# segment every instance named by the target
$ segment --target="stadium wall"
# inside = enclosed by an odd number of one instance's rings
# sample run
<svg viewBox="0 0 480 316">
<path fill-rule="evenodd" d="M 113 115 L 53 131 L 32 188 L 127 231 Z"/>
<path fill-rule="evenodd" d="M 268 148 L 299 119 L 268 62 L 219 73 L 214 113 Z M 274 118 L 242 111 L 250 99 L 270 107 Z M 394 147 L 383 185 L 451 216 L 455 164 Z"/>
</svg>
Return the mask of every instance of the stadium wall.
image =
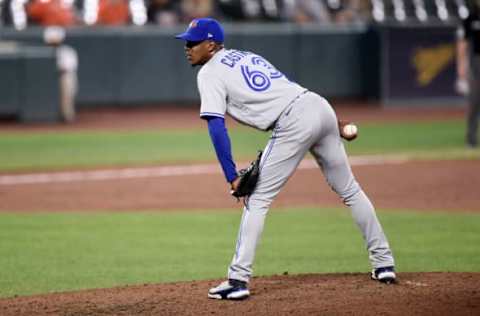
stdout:
<svg viewBox="0 0 480 316">
<path fill-rule="evenodd" d="M 44 122 L 57 121 L 61 118 L 59 102 L 59 80 L 56 68 L 56 59 L 54 50 L 52 48 L 40 46 L 17 45 L 14 43 L 0 43 L 0 115 L 5 116 L 14 116 L 24 122 Z"/>
<path fill-rule="evenodd" d="M 447 52 L 453 50 L 455 26 L 451 25 L 389 25 L 311 25 L 273 24 L 226 24 L 227 47 L 254 51 L 264 56 L 285 73 L 289 78 L 326 97 L 380 98 L 384 104 L 393 104 L 397 101 L 409 101 L 413 97 L 419 99 L 437 97 L 446 100 L 458 98 L 453 90 L 454 82 L 454 55 Z M 185 60 L 182 42 L 174 39 L 174 35 L 183 31 L 185 26 L 165 29 L 152 26 L 142 27 L 121 27 L 109 28 L 81 27 L 68 29 L 66 43 L 77 50 L 79 57 L 79 93 L 76 104 L 83 107 L 93 107 L 105 105 L 115 105 L 160 104 L 166 102 L 188 103 L 199 100 L 196 85 L 196 69 L 192 69 Z M 16 41 L 25 45 L 36 45 L 45 47 L 42 40 L 43 28 L 31 28 L 21 31 L 4 28 L 0 30 L 0 40 Z M 19 79 L 9 62 L 1 62 L 2 85 L 12 85 L 28 94 L 34 88 L 24 86 L 28 83 Z M 48 71 L 32 68 L 28 82 L 45 82 Z M 422 71 L 430 71 L 430 84 L 415 88 L 415 77 Z M 415 63 L 415 54 L 420 49 L 424 49 L 422 62 Z M 30 96 L 14 96 L 10 95 L 1 99 L 30 98 Z M 0 101 L 0 115 L 6 105 Z M 441 65 L 435 63 L 439 58 L 443 61 Z M 412 86 L 405 85 L 405 81 L 411 82 Z M 51 94 L 59 91 L 52 90 Z"/>
<path fill-rule="evenodd" d="M 80 90 L 77 103 L 86 106 L 97 106 L 101 104 L 121 104 L 169 102 L 188 102 L 198 99 L 195 80 L 196 69 L 192 69 L 187 63 L 183 51 L 183 42 L 174 39 L 173 35 L 183 31 L 184 27 L 165 29 L 153 27 L 124 27 L 120 28 L 78 28 L 68 29 L 66 43 L 76 49 L 80 58 L 79 75 Z M 302 27 L 294 25 L 267 24 L 261 25 L 226 25 L 227 37 L 226 46 L 246 50 L 251 50 L 263 55 L 279 68 L 291 79 L 297 81 L 312 90 L 327 96 L 369 96 L 365 75 L 373 78 L 378 74 L 365 72 L 368 50 L 365 40 L 369 30 L 365 25 L 338 27 Z M 0 39 L 42 45 L 42 28 L 32 28 L 20 32 L 8 29 L 0 29 Z"/>
</svg>

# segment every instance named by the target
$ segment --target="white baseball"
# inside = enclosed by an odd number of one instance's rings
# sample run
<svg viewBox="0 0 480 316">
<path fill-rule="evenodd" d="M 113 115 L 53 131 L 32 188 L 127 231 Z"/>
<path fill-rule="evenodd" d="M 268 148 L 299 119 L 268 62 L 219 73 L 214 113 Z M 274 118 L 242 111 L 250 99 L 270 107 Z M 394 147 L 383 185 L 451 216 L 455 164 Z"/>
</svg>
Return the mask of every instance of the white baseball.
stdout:
<svg viewBox="0 0 480 316">
<path fill-rule="evenodd" d="M 357 134 L 358 130 L 356 125 L 352 124 L 348 124 L 343 127 L 343 132 L 345 136 L 350 137 L 351 137 Z"/>
</svg>

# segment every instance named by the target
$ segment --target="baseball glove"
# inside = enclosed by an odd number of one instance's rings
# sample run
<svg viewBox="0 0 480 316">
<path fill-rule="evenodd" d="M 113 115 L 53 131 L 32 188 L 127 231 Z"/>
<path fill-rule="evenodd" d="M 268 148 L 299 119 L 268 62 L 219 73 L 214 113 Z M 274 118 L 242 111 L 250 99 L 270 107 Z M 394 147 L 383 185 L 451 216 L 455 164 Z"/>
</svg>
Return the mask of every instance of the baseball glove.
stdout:
<svg viewBox="0 0 480 316">
<path fill-rule="evenodd" d="M 249 167 L 239 170 L 239 177 L 240 179 L 236 189 L 231 191 L 231 195 L 237 198 L 248 196 L 252 194 L 257 184 L 259 178 L 260 170 L 260 162 L 262 155 L 262 151 L 259 151 L 257 158 L 252 162 Z"/>
</svg>

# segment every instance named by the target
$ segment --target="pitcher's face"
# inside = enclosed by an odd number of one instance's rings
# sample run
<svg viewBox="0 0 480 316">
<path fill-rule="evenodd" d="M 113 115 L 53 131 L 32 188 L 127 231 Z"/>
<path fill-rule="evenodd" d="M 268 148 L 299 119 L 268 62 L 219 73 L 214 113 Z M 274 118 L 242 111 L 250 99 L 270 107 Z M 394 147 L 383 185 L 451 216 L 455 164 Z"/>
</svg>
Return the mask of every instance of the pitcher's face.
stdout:
<svg viewBox="0 0 480 316">
<path fill-rule="evenodd" d="M 205 64 L 213 55 L 215 51 L 215 46 L 214 42 L 207 40 L 203 41 L 197 42 L 189 41 L 185 42 L 185 51 L 187 59 L 192 66 L 201 65 Z"/>
</svg>

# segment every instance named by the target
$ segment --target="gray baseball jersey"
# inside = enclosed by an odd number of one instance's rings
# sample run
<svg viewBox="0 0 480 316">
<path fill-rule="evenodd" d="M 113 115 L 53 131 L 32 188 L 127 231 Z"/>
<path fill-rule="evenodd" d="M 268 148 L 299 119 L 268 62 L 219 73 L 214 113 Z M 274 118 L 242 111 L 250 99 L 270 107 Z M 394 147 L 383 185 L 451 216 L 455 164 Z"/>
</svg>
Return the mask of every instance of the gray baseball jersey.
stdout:
<svg viewBox="0 0 480 316">
<path fill-rule="evenodd" d="M 290 81 L 261 56 L 248 52 L 221 49 L 203 67 L 198 74 L 198 86 L 201 98 L 201 116 L 215 116 L 222 117 L 227 113 L 242 123 L 264 130 L 273 128 L 273 133 L 262 155 L 260 178 L 254 193 L 246 199 L 237 240 L 236 250 L 228 272 L 228 278 L 248 282 L 252 274 L 252 269 L 256 248 L 263 230 L 265 218 L 271 203 L 293 173 L 308 151 L 315 157 L 328 183 L 350 209 L 353 217 L 361 231 L 367 246 L 371 263 L 374 268 L 394 266 L 394 260 L 388 243 L 375 213 L 374 207 L 353 176 L 339 132 L 335 112 L 325 99 Z"/>
<path fill-rule="evenodd" d="M 197 77 L 197 83 L 201 98 L 200 116 L 218 116 L 223 117 L 226 112 L 235 119 L 247 125 L 263 130 L 269 129 L 275 121 L 291 101 L 306 89 L 295 83 L 290 81 L 280 72 L 273 67 L 267 60 L 260 56 L 250 52 L 222 49 L 213 56 L 200 70 Z"/>
</svg>

